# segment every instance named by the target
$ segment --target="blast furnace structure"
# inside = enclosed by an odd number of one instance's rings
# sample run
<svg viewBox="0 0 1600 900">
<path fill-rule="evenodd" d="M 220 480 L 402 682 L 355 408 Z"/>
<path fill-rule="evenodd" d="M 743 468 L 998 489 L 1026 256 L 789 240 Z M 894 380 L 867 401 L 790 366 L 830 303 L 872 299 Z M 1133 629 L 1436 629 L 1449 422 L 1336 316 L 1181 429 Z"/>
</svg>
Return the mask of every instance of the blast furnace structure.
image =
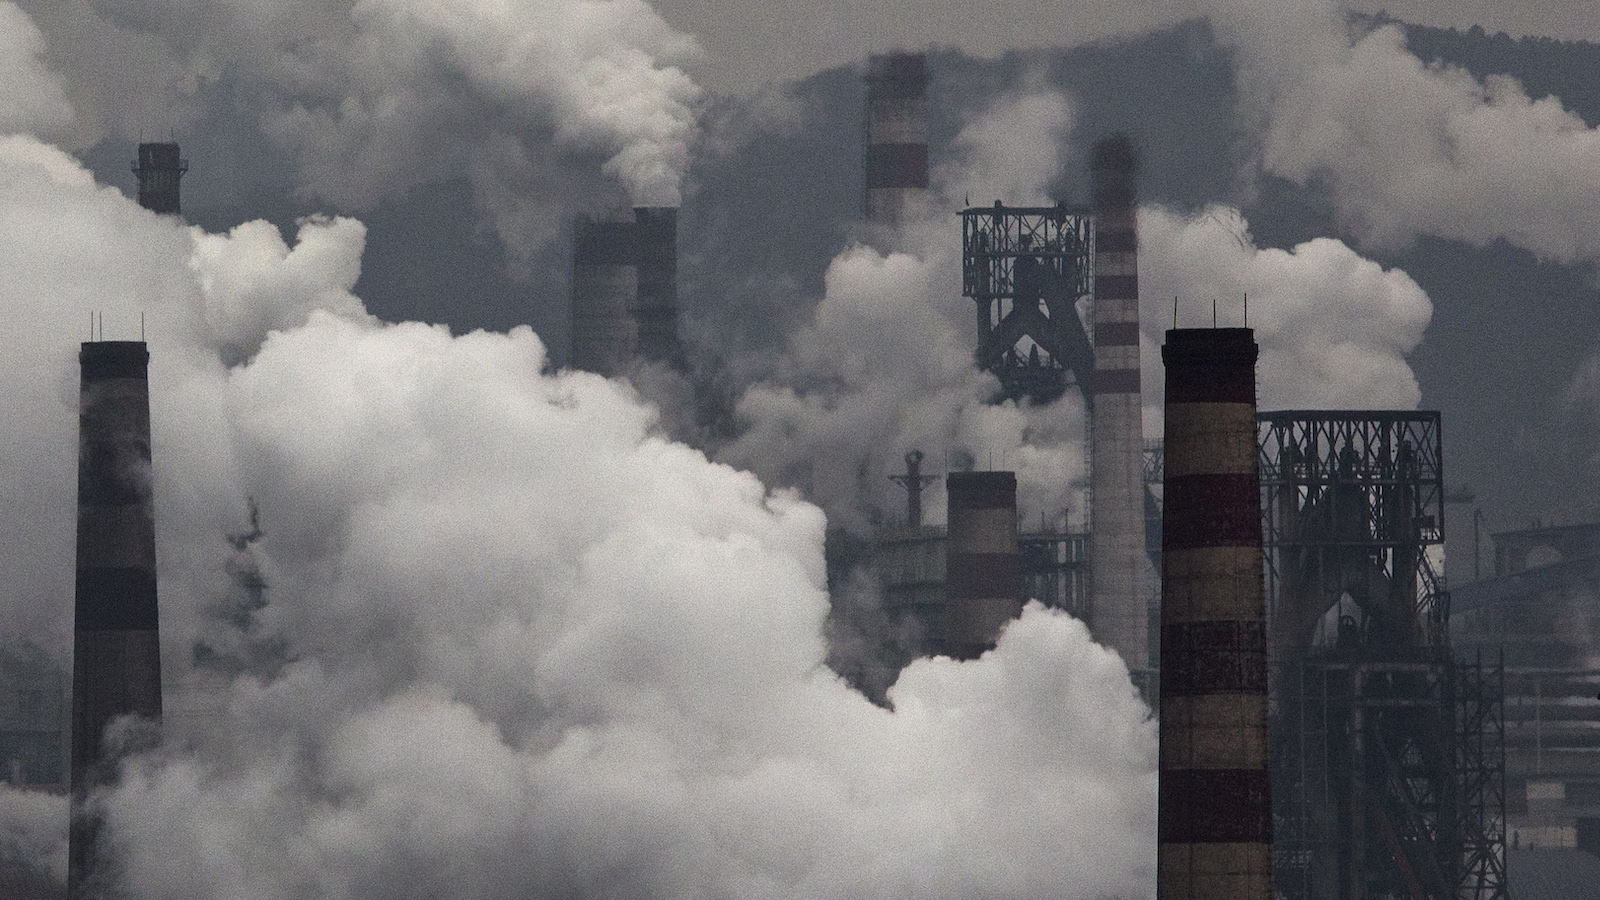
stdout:
<svg viewBox="0 0 1600 900">
<path fill-rule="evenodd" d="M 1443 506 L 1442 441 L 1438 412 L 1283 411 L 1258 416 L 1271 628 L 1274 800 L 1279 830 L 1275 862 L 1277 889 L 1288 900 L 1374 900 L 1381 897 L 1501 899 L 1506 897 L 1502 686 L 1499 666 L 1456 661 L 1449 642 L 1449 598 L 1439 574 Z"/>
</svg>

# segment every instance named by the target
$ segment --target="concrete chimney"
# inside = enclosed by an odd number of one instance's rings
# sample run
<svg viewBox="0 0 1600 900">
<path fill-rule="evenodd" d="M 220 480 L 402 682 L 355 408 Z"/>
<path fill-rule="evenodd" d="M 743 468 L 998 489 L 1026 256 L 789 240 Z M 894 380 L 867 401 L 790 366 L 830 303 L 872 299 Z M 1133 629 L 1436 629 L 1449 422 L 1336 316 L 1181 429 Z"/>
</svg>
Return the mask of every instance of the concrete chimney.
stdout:
<svg viewBox="0 0 1600 900">
<path fill-rule="evenodd" d="M 574 269 L 572 289 L 572 367 L 610 377 L 623 374 L 638 354 L 640 338 L 639 327 L 632 310 L 639 293 L 635 227 L 633 222 L 581 220 L 578 225 L 574 251 Z"/>
<path fill-rule="evenodd" d="M 894 53 L 871 56 L 868 63 L 865 171 L 865 214 L 868 223 L 898 228 L 917 209 L 929 184 L 926 112 L 926 59 L 923 53 Z"/>
<path fill-rule="evenodd" d="M 643 358 L 650 361 L 674 364 L 681 362 L 682 354 L 677 331 L 677 207 L 639 207 L 634 210 L 636 222 L 634 244 L 636 252 L 637 294 L 633 309 L 638 331 L 638 351 Z"/>
<path fill-rule="evenodd" d="M 1160 702 L 1158 900 L 1272 900 L 1272 835 L 1267 726 L 1267 658 L 1260 499 L 1255 418 L 1255 365 L 1258 349 L 1248 328 L 1170 330 L 1163 348 L 1166 376 Z"/>
<path fill-rule="evenodd" d="M 153 510 L 147 348 L 144 342 L 100 341 L 81 345 L 81 366 L 77 546 L 72 709 L 71 774 L 72 809 L 69 842 L 69 895 L 74 898 L 100 896 L 97 848 L 98 820 L 83 805 L 93 791 L 116 780 L 118 758 L 104 744 L 108 725 L 129 714 L 160 722 L 162 703 Z"/>
<path fill-rule="evenodd" d="M 1020 571 L 1015 473 L 987 471 L 983 472 L 951 472 L 947 477 L 947 529 L 945 589 L 948 627 L 946 646 L 950 657 L 973 660 L 994 647 L 1002 626 L 1021 613 L 1022 587 Z"/>
<path fill-rule="evenodd" d="M 1138 159 L 1131 140 L 1120 134 L 1095 143 L 1092 158 L 1094 234 L 1093 325 L 1094 361 L 1091 412 L 1091 453 L 1090 623 L 1095 639 L 1118 652 L 1138 679 L 1149 670 L 1148 599 L 1146 585 L 1145 521 L 1135 178 Z"/>
<path fill-rule="evenodd" d="M 175 143 L 140 143 L 138 147 L 138 158 L 132 168 L 138 179 L 138 204 L 146 209 L 161 214 L 180 214 L 180 179 L 187 172 L 188 162 L 180 157 L 179 145 Z"/>
</svg>

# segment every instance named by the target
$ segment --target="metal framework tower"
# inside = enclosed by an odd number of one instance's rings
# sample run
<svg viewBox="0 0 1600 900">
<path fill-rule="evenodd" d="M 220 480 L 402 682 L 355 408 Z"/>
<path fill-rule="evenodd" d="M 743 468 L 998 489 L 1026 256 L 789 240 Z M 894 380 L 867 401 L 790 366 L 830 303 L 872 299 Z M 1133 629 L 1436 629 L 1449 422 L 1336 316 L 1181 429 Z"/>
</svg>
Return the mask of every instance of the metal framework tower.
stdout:
<svg viewBox="0 0 1600 900">
<path fill-rule="evenodd" d="M 1076 306 L 1091 294 L 1093 227 L 1087 210 L 1063 205 L 1052 207 L 1006 207 L 997 200 L 993 207 L 976 207 L 963 210 L 963 294 L 976 303 L 978 333 L 977 366 L 998 376 L 1005 397 L 1047 403 L 1065 393 L 1069 375 L 1088 401 L 1092 395 L 1094 352 Z"/>
<path fill-rule="evenodd" d="M 1289 900 L 1375 900 L 1380 897 L 1504 899 L 1503 726 L 1497 672 L 1455 661 L 1448 640 L 1449 597 L 1438 571 L 1443 519 L 1442 441 L 1438 412 L 1286 411 L 1258 415 L 1272 663 L 1273 762 L 1276 819 L 1275 878 L 1278 891 Z"/>
<path fill-rule="evenodd" d="M 160 214 L 180 214 L 180 179 L 188 170 L 188 161 L 181 157 L 178 143 L 140 143 L 138 147 L 138 157 L 131 168 L 138 178 L 138 204 L 144 208 Z"/>
</svg>

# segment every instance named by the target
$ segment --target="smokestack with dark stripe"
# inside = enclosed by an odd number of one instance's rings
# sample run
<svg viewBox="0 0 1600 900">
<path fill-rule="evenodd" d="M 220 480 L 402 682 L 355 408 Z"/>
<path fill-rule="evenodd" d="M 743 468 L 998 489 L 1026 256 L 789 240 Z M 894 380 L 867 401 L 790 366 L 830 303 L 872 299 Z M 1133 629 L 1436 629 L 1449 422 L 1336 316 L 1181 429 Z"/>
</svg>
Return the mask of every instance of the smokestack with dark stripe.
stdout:
<svg viewBox="0 0 1600 900">
<path fill-rule="evenodd" d="M 948 531 L 946 564 L 947 652 L 956 659 L 974 659 L 995 646 L 1001 628 L 1021 612 L 1022 588 L 1019 561 L 1015 473 L 1009 472 L 957 472 L 947 475 Z"/>
<path fill-rule="evenodd" d="M 1260 502 L 1255 417 L 1255 365 L 1258 349 L 1248 328 L 1168 330 L 1162 354 L 1166 367 L 1163 558 L 1161 625 L 1158 900 L 1270 900 L 1272 896 L 1272 820 L 1268 770 L 1266 637 Z"/>
<path fill-rule="evenodd" d="M 1091 630 L 1098 641 L 1117 651 L 1137 678 L 1149 668 L 1148 606 L 1145 567 L 1142 401 L 1140 380 L 1139 317 L 1135 179 L 1137 166 L 1136 152 L 1128 137 L 1118 135 L 1097 142 L 1093 148 L 1094 256 L 1094 371 L 1092 380 L 1090 606 Z"/>
<path fill-rule="evenodd" d="M 138 203 L 142 207 L 158 214 L 181 214 L 180 193 L 180 179 L 189 166 L 181 157 L 178 143 L 140 143 L 138 147 L 138 158 L 132 167 L 138 182 Z"/>
<path fill-rule="evenodd" d="M 72 809 L 69 854 L 69 894 L 74 898 L 99 896 L 96 818 L 84 808 L 84 802 L 96 788 L 114 783 L 118 758 L 104 746 L 108 726 L 119 717 L 133 715 L 160 722 L 162 703 L 155 556 L 147 349 L 143 342 L 109 341 L 82 344 L 81 364 L 76 595 L 75 600 L 71 763 Z"/>
<path fill-rule="evenodd" d="M 643 359 L 671 364 L 679 363 L 682 357 L 677 330 L 677 207 L 639 207 L 634 210 L 636 219 L 634 243 L 636 254 L 637 290 L 634 312 L 638 334 L 638 350 Z"/>
<path fill-rule="evenodd" d="M 865 215 L 869 223 L 897 228 L 916 208 L 929 184 L 926 112 L 926 59 L 923 53 L 895 53 L 871 56 L 868 63 L 865 177 Z"/>
<path fill-rule="evenodd" d="M 635 226 L 632 222 L 579 220 L 576 235 L 572 292 L 572 367 L 613 378 L 625 372 L 638 353 L 641 334 L 632 310 L 639 292 Z"/>
</svg>

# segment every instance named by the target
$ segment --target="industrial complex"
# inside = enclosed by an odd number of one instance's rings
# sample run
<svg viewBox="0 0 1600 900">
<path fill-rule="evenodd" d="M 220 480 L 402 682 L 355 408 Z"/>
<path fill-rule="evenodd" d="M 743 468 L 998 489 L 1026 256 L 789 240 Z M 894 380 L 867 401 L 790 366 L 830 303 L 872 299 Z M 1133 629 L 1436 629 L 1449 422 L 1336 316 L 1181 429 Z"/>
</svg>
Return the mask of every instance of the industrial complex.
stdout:
<svg viewBox="0 0 1600 900">
<path fill-rule="evenodd" d="M 1074 391 L 1088 408 L 1086 530 L 1019 521 L 1016 473 L 939 464 L 913 449 L 902 471 L 867 473 L 903 487 L 905 505 L 856 552 L 833 560 L 869 579 L 883 608 L 876 640 L 896 670 L 923 656 L 981 657 L 1029 601 L 1070 612 L 1120 656 L 1160 723 L 1159 900 L 1505 900 L 1518 890 L 1517 854 L 1600 853 L 1600 615 L 1600 523 L 1492 533 L 1491 565 L 1457 585 L 1444 580 L 1447 442 L 1439 413 L 1407 410 L 1257 410 L 1255 334 L 1247 328 L 1170 329 L 1158 346 L 1166 373 L 1163 440 L 1145 440 L 1140 346 L 1153 332 L 1139 318 L 1138 148 L 1118 134 L 1092 147 L 1088 203 L 1011 207 L 1000 197 L 941 214 L 962 233 L 961 294 L 974 302 L 973 361 L 1001 385 L 993 401 L 1045 404 Z M 118 759 L 160 723 L 163 708 L 152 492 L 148 352 L 143 342 L 99 340 L 82 344 L 74 655 L 68 704 L 61 674 L 26 656 L 0 658 L 0 772 L 13 784 L 71 794 L 70 897 L 101 897 L 107 862 L 86 797 L 116 777 Z M 677 208 L 640 207 L 577 223 L 571 262 L 571 365 L 610 377 L 626 377 L 644 363 L 679 368 Z M 866 63 L 863 232 L 882 242 L 930 207 L 926 58 L 899 52 Z M 185 161 L 171 144 L 140 144 L 135 169 L 141 206 L 176 216 Z M 943 484 L 945 524 L 928 522 L 927 497 Z"/>
</svg>

